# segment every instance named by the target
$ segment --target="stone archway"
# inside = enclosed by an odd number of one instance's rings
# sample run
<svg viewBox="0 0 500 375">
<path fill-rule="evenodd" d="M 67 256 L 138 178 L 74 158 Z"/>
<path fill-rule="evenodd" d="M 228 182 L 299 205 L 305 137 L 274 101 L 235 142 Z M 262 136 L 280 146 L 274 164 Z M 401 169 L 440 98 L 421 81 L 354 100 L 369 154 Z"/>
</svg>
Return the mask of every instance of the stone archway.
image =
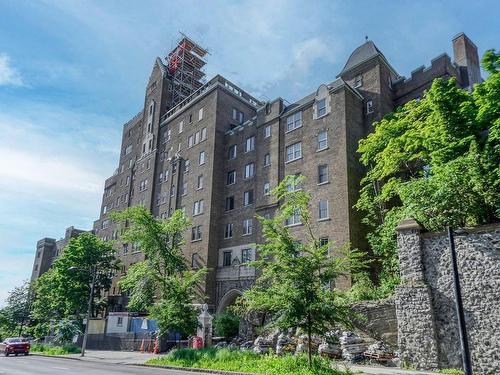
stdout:
<svg viewBox="0 0 500 375">
<path fill-rule="evenodd" d="M 224 312 L 227 307 L 233 304 L 238 297 L 242 295 L 242 294 L 241 290 L 235 289 L 231 289 L 221 298 L 218 304 L 216 311 L 216 315 L 221 313 Z"/>
</svg>

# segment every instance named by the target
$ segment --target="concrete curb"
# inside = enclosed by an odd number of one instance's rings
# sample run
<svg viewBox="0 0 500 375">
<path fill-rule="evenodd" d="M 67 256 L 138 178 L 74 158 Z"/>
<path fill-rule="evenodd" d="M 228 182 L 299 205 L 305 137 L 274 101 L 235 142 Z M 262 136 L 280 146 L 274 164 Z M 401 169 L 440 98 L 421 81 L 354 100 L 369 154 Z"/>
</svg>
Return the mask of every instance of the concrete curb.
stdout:
<svg viewBox="0 0 500 375">
<path fill-rule="evenodd" d="M 207 369 L 199 368 L 192 368 L 162 365 L 137 364 L 130 364 L 130 366 L 150 367 L 167 369 L 172 370 L 190 372 L 195 372 L 215 374 L 224 375 L 257 375 L 259 374 L 252 373 L 234 372 L 222 370 Z"/>
<path fill-rule="evenodd" d="M 76 360 L 80 361 L 82 359 L 75 357 L 71 357 L 60 355 L 50 355 L 39 353 L 30 353 L 30 355 L 37 356 L 52 358 L 58 358 L 63 359 Z"/>
</svg>

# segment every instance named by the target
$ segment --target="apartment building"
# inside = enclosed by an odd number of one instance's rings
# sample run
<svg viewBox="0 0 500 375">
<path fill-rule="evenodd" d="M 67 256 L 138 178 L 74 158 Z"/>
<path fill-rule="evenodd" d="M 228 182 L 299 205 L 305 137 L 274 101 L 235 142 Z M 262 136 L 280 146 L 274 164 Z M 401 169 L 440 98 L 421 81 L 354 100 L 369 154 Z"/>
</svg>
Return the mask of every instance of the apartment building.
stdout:
<svg viewBox="0 0 500 375">
<path fill-rule="evenodd" d="M 353 207 L 358 197 L 359 184 L 364 172 L 356 152 L 359 140 L 373 130 L 373 123 L 409 100 L 419 99 L 436 77 L 455 77 L 460 86 L 469 89 L 481 80 L 477 48 L 464 33 L 452 38 L 454 59 L 444 53 L 432 60 L 430 66 L 416 68 L 408 78 L 399 75 L 372 41 L 367 41 L 352 52 L 342 70 L 332 82 L 320 85 L 314 92 L 291 104 L 280 98 L 266 102 L 259 100 L 219 75 L 205 83 L 203 71 L 205 50 L 185 36 L 165 60 L 156 58 L 146 89 L 143 109 L 124 126 L 119 164 L 115 174 L 106 180 L 100 215 L 94 226 L 94 232 L 102 238 L 116 241 L 118 254 L 124 265 L 108 293 L 112 311 L 123 311 L 128 297 L 120 291 L 117 282 L 133 263 L 143 260 L 143 253 L 133 244 L 120 242 L 118 228 L 109 218 L 109 212 L 140 204 L 145 205 L 157 218 L 168 218 L 176 208 L 183 210 L 193 224 L 185 236 L 186 244 L 183 250 L 187 261 L 193 267 L 208 267 L 209 271 L 202 283 L 211 311 L 221 311 L 255 281 L 255 270 L 241 264 L 256 258 L 256 245 L 264 240 L 255 215 L 272 216 L 280 204 L 269 193 L 287 175 L 300 173 L 306 177 L 302 188 L 312 193 L 311 209 L 315 216 L 314 227 L 322 239 L 365 249 L 367 245 L 360 215 Z M 287 223 L 299 237 L 304 235 L 299 217 L 291 217 Z M 341 287 L 349 287 L 350 279 L 339 281 Z"/>
</svg>

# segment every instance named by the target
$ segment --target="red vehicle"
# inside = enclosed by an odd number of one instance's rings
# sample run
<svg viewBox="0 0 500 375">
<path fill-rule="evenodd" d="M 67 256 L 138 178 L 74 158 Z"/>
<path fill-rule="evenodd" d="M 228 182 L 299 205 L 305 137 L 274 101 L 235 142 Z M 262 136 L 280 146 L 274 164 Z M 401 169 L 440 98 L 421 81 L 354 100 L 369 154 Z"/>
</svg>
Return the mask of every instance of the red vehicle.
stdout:
<svg viewBox="0 0 500 375">
<path fill-rule="evenodd" d="M 16 355 L 21 354 L 28 355 L 30 348 L 30 343 L 21 338 L 17 337 L 18 338 L 8 338 L 4 340 L 4 341 L 0 343 L 0 351 L 4 353 L 5 356 L 9 356 L 9 354 L 14 354 Z"/>
</svg>

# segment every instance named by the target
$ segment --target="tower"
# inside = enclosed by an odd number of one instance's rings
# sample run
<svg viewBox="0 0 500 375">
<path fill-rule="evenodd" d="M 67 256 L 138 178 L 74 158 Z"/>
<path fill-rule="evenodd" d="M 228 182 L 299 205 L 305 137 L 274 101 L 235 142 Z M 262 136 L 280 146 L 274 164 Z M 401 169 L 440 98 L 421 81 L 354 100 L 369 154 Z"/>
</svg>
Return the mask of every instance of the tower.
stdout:
<svg viewBox="0 0 500 375">
<path fill-rule="evenodd" d="M 480 73 L 480 63 L 477 48 L 473 42 L 462 32 L 455 36 L 452 41 L 453 44 L 454 60 L 460 70 L 460 74 L 462 82 L 462 87 L 471 90 L 473 85 L 482 81 Z"/>
</svg>

